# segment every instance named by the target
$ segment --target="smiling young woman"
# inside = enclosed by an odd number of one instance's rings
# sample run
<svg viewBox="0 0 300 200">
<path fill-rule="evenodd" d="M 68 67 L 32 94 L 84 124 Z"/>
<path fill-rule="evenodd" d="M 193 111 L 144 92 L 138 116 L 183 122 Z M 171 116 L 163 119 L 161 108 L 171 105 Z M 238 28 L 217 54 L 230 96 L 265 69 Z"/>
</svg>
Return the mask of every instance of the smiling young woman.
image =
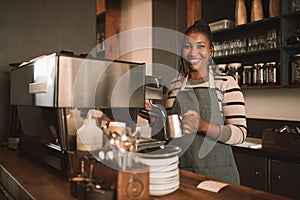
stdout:
<svg viewBox="0 0 300 200">
<path fill-rule="evenodd" d="M 183 169 L 209 176 L 230 182 L 239 183 L 239 176 L 232 153 L 231 144 L 237 144 L 243 142 L 247 134 L 244 97 L 234 78 L 218 71 L 213 61 L 212 56 L 214 51 L 212 43 L 212 34 L 209 27 L 205 21 L 199 20 L 186 30 L 182 48 L 182 64 L 179 70 L 183 76 L 178 76 L 172 83 L 168 95 L 169 95 L 166 104 L 166 108 L 169 114 L 179 114 L 183 117 L 181 126 L 185 136 L 181 138 L 175 139 L 172 142 L 182 148 L 184 152 L 180 159 L 180 167 Z"/>
</svg>

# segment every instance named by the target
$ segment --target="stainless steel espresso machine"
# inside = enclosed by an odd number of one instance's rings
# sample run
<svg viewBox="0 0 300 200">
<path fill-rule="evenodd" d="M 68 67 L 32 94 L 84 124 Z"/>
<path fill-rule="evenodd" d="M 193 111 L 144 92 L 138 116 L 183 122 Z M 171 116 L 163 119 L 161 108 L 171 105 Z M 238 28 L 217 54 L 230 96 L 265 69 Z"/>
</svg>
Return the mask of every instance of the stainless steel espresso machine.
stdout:
<svg viewBox="0 0 300 200">
<path fill-rule="evenodd" d="M 72 108 L 90 109 L 93 108 L 101 109 L 106 115 L 113 119 L 125 122 L 134 129 L 135 123 L 140 109 L 144 108 L 145 94 L 145 64 L 139 63 L 105 60 L 100 60 L 87 56 L 77 56 L 69 54 L 55 53 L 43 56 L 22 64 L 11 71 L 11 87 L 10 100 L 11 104 L 17 106 L 19 116 L 22 128 L 22 133 L 20 136 L 20 150 L 25 152 L 36 159 L 40 160 L 63 172 L 66 172 L 66 152 L 71 149 L 67 135 L 67 116 Z"/>
</svg>

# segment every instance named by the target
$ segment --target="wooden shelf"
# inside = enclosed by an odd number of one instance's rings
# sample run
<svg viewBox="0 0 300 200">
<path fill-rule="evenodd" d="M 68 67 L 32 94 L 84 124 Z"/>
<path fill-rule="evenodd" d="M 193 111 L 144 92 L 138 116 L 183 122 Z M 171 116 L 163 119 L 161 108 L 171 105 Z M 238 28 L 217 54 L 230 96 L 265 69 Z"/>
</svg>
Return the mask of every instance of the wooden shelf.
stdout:
<svg viewBox="0 0 300 200">
<path fill-rule="evenodd" d="M 297 85 L 275 85 L 271 86 L 270 84 L 270 86 L 266 85 L 261 85 L 263 86 L 240 86 L 242 90 L 249 89 L 282 89 L 286 88 L 284 89 L 300 88 L 300 84 L 299 86 Z"/>
</svg>

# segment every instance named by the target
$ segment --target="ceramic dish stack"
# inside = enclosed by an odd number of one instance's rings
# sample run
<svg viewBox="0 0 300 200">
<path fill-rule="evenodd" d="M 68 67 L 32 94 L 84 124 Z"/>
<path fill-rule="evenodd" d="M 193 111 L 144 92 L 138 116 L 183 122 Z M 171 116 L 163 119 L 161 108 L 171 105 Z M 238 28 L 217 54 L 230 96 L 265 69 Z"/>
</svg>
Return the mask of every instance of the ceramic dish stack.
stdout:
<svg viewBox="0 0 300 200">
<path fill-rule="evenodd" d="M 169 194 L 175 191 L 179 188 L 180 183 L 179 176 L 179 171 L 178 167 L 179 159 L 178 153 L 179 155 L 181 148 L 171 145 L 167 145 L 149 152 L 140 154 L 139 159 L 140 162 L 149 166 L 150 173 L 149 174 L 150 178 L 149 187 L 150 195 L 159 196 Z"/>
</svg>

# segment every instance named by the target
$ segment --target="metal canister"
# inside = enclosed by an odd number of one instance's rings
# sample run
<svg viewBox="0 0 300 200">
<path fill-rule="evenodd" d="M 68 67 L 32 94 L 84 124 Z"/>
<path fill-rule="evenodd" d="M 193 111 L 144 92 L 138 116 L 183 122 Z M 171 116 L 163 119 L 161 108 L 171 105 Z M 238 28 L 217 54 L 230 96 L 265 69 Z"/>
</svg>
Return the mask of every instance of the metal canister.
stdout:
<svg viewBox="0 0 300 200">
<path fill-rule="evenodd" d="M 269 85 L 273 85 L 277 84 L 277 69 L 276 62 L 269 62 L 267 63 L 266 64 L 266 65 L 268 69 L 268 75 L 267 84 Z"/>
<path fill-rule="evenodd" d="M 252 69 L 253 67 L 249 65 L 250 66 L 245 66 L 243 67 L 242 80 L 242 85 L 251 85 L 252 83 Z"/>
<path fill-rule="evenodd" d="M 291 83 L 296 85 L 300 85 L 300 54 L 295 54 L 292 61 L 291 68 Z"/>
</svg>

